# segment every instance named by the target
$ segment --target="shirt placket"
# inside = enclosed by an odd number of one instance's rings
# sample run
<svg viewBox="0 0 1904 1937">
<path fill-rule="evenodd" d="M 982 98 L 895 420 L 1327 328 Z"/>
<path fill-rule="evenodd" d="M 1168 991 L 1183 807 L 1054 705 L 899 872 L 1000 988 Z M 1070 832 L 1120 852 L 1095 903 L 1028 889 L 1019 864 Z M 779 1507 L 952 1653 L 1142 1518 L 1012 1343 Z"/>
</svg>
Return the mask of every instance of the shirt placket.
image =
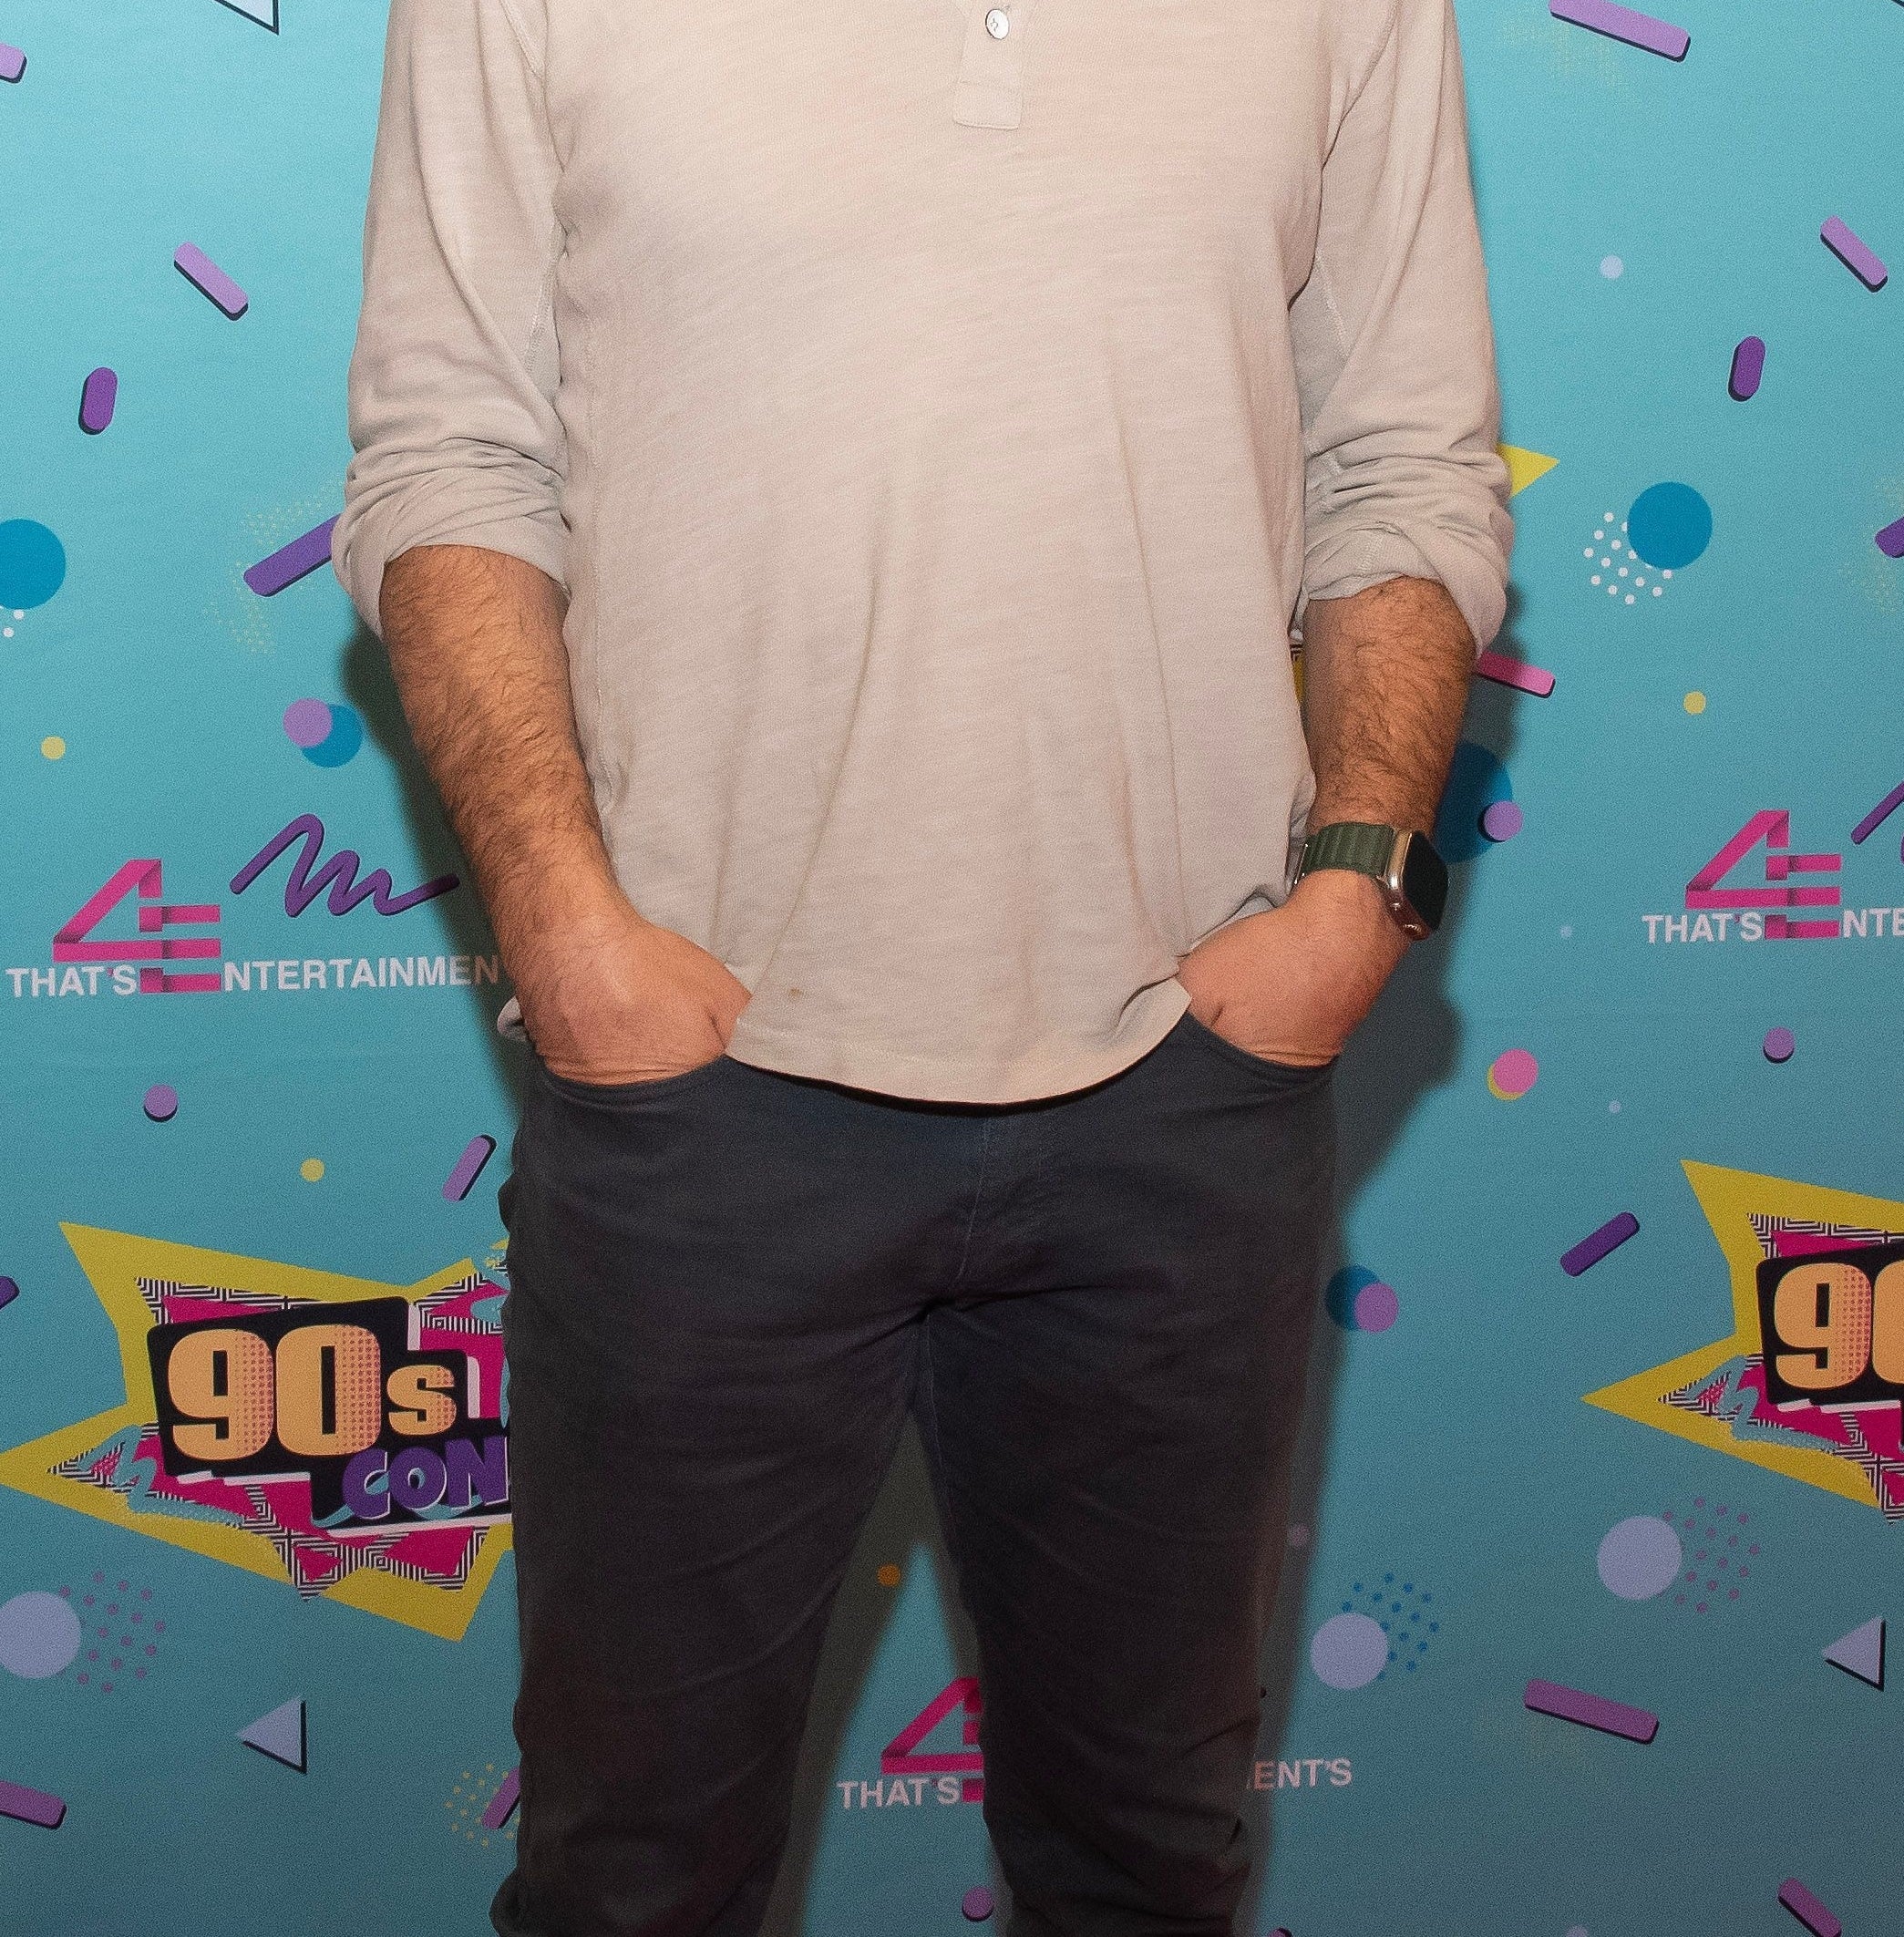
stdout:
<svg viewBox="0 0 1904 1937">
<path fill-rule="evenodd" d="M 952 118 L 959 124 L 979 128 L 1011 129 L 1019 126 L 1022 106 L 1024 42 L 1034 0 L 974 0 L 968 10 L 962 63 L 954 94 Z"/>
</svg>

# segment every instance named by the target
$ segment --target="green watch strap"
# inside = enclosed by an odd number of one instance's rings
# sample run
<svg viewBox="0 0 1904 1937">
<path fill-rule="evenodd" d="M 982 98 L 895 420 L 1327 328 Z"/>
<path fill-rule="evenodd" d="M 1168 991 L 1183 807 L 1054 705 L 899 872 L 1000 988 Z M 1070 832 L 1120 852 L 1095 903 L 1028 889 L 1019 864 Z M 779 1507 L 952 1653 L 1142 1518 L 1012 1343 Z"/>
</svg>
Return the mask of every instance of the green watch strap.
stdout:
<svg viewBox="0 0 1904 1937">
<path fill-rule="evenodd" d="M 1398 832 L 1391 826 L 1346 822 L 1331 824 L 1314 831 L 1304 840 L 1298 877 L 1326 869 L 1342 869 L 1364 873 L 1383 881 L 1386 879 Z"/>
</svg>

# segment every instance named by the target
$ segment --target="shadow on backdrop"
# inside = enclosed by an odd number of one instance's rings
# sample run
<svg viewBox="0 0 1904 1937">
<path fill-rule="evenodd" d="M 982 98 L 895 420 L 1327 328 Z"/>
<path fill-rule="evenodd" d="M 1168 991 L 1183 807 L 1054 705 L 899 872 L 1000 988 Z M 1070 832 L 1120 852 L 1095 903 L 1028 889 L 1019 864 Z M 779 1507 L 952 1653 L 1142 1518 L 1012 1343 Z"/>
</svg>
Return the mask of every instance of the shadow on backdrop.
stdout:
<svg viewBox="0 0 1904 1937">
<path fill-rule="evenodd" d="M 420 880 L 453 871 L 463 885 L 429 905 L 449 933 L 457 953 L 493 953 L 495 941 L 476 893 L 468 862 L 449 827 L 434 787 L 415 747 L 383 644 L 359 621 L 342 655 L 339 676 L 342 695 L 363 717 L 366 737 L 384 757 L 398 781 L 401 814 L 414 840 L 421 863 Z M 481 1024 L 479 1037 L 499 1083 L 519 1101 L 526 1069 L 521 1048 L 499 1035 L 492 1025 L 508 991 L 488 985 L 465 992 Z M 507 1168 L 493 1160 L 477 1187 L 491 1198 Z"/>
<path fill-rule="evenodd" d="M 1452 1077 L 1461 1057 L 1461 1020 L 1444 991 L 1449 964 L 1462 930 L 1472 860 L 1452 864 L 1449 904 L 1443 926 L 1432 942 L 1411 947 L 1387 989 L 1343 1056 L 1336 1079 L 1338 1121 L 1337 1257 L 1343 1263 L 1340 1237 L 1370 1179 L 1377 1174 L 1422 1098 Z M 1334 1429 L 1334 1402 L 1347 1334 L 1324 1313 L 1318 1314 L 1287 1520 L 1307 1534 L 1285 1548 L 1278 1599 L 1262 1657 L 1265 1718 L 1264 1759 L 1273 1760 L 1288 1744 L 1284 1733 L 1309 1644 L 1302 1613 L 1310 1600 L 1310 1574 L 1321 1531 L 1317 1518 Z M 1471 685 L 1461 737 L 1509 765 L 1518 707 L 1530 702 L 1513 689 L 1477 677 Z M 1241 1932 L 1261 1928 L 1274 1906 L 1263 1897 L 1273 1849 L 1275 1791 L 1250 1791 L 1245 1810 L 1255 1852 L 1250 1895 L 1237 1925 Z M 1513 634 L 1520 600 L 1510 587 L 1506 622 L 1493 649 L 1508 656 L 1522 656 Z"/>
</svg>

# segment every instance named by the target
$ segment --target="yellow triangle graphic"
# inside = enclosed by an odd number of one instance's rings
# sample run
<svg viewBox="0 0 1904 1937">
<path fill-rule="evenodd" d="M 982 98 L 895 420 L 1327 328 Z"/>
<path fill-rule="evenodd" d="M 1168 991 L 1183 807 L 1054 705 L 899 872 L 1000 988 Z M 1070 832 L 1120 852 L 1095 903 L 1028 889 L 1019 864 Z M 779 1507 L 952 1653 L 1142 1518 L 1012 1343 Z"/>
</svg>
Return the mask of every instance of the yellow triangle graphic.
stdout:
<svg viewBox="0 0 1904 1937">
<path fill-rule="evenodd" d="M 1536 481 L 1557 465 L 1559 459 L 1532 450 L 1503 444 L 1497 447 L 1500 454 L 1508 466 L 1510 479 L 1510 496 L 1517 494 Z"/>
</svg>

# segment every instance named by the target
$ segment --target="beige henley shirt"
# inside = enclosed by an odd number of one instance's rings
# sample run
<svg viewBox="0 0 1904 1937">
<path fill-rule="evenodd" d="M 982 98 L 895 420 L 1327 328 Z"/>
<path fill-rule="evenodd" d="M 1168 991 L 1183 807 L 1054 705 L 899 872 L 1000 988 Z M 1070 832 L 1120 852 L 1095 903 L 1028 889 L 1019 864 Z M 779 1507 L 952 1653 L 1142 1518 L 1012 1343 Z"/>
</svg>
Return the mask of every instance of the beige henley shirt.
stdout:
<svg viewBox="0 0 1904 1937">
<path fill-rule="evenodd" d="M 373 631 L 386 562 L 415 544 L 475 543 L 529 560 L 565 585 L 575 723 L 616 874 L 640 913 L 705 946 L 750 990 L 729 1054 L 757 1066 L 915 1097 L 999 1102 L 1064 1092 L 1113 1075 L 1159 1042 L 1188 1005 L 1177 959 L 1220 925 L 1282 900 L 1288 851 L 1313 791 L 1290 661 L 1304 603 L 1405 573 L 1443 582 L 1483 646 L 1500 625 L 1511 524 L 1450 0 L 394 0 L 366 224 L 365 302 L 348 387 L 354 459 L 333 550 L 339 576 Z"/>
</svg>

